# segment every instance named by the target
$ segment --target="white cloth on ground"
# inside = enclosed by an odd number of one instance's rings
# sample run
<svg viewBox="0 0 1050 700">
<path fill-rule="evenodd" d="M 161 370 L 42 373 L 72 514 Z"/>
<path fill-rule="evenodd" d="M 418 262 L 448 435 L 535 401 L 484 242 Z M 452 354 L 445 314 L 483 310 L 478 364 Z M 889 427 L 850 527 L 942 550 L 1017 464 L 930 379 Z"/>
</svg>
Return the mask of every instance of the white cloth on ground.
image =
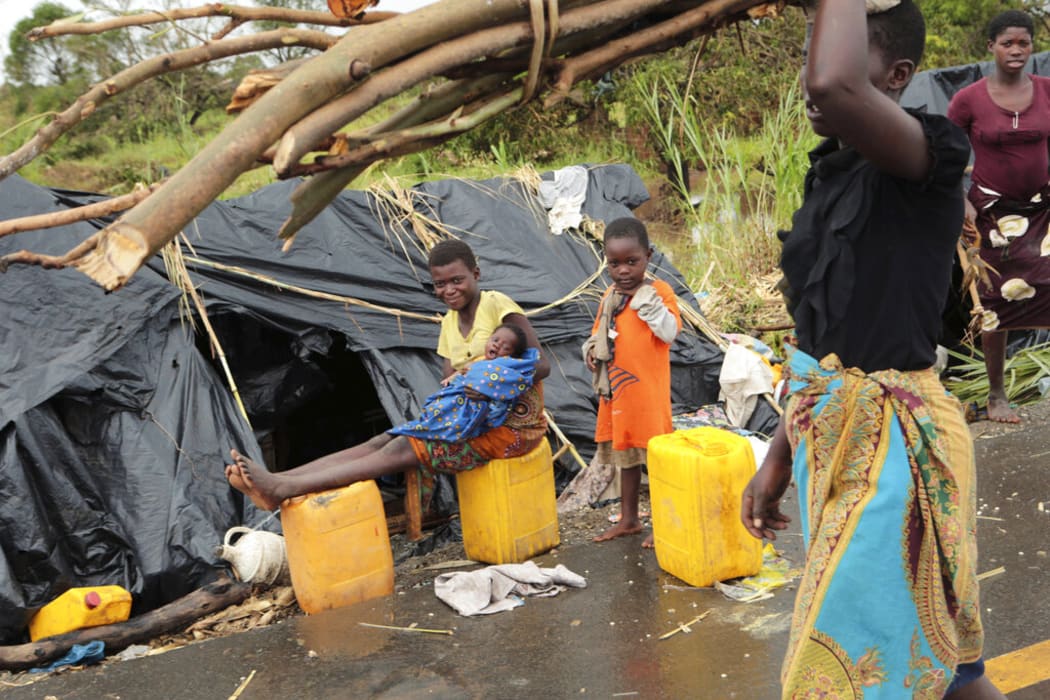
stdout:
<svg viewBox="0 0 1050 700">
<path fill-rule="evenodd" d="M 553 568 L 542 568 L 533 562 L 529 561 L 521 564 L 506 564 L 489 566 L 475 571 L 464 571 L 441 574 L 434 579 L 434 590 L 437 597 L 462 615 L 467 616 L 496 613 L 512 609 L 523 603 L 518 596 L 547 597 L 556 595 L 568 587 L 583 588 L 587 585 L 586 579 L 560 564 Z"/>
<path fill-rule="evenodd" d="M 729 346 L 722 364 L 719 379 L 721 389 L 719 399 L 725 401 L 726 415 L 732 424 L 739 427 L 744 427 L 754 410 L 759 395 L 773 392 L 772 369 L 756 352 L 736 343 Z"/>
<path fill-rule="evenodd" d="M 585 202 L 589 180 L 587 168 L 580 166 L 568 166 L 554 172 L 554 180 L 541 180 L 538 190 L 538 199 L 542 206 L 549 211 L 548 216 L 549 227 L 552 233 L 559 235 L 570 229 L 578 228 L 582 222 L 582 207 Z"/>
</svg>

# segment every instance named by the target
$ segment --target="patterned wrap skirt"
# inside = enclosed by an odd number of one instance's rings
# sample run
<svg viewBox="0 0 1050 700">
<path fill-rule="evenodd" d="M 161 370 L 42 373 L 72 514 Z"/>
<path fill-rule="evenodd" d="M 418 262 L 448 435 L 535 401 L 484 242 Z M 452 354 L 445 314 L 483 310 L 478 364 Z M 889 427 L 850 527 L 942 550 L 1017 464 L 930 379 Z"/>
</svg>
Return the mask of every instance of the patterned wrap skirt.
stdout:
<svg viewBox="0 0 1050 700">
<path fill-rule="evenodd" d="M 818 361 L 796 349 L 787 357 L 791 392 L 784 416 L 794 457 L 792 474 L 798 486 L 802 527 L 807 553 L 803 576 L 799 584 L 788 651 L 782 671 L 784 698 L 915 698 L 941 700 L 959 670 L 960 676 L 979 666 L 984 634 L 980 622 L 976 569 L 975 474 L 971 439 L 958 401 L 947 393 L 932 370 L 905 372 L 890 370 L 866 374 L 856 369 L 844 369 L 835 354 Z"/>
<path fill-rule="evenodd" d="M 971 188 L 969 198 L 978 213 L 975 224 L 981 235 L 980 258 L 989 267 L 987 283 L 978 282 L 978 291 L 983 310 L 982 331 L 1001 331 L 1050 327 L 1050 183 L 1027 202 L 1009 201 L 993 190 L 977 185 Z"/>
<path fill-rule="evenodd" d="M 547 426 L 544 410 L 542 383 L 538 383 L 519 397 L 513 404 L 503 425 L 493 429 L 475 438 L 454 442 L 412 437 L 407 437 L 420 464 L 420 494 L 423 512 L 428 509 L 433 495 L 435 474 L 440 473 L 452 474 L 484 466 L 491 460 L 523 456 L 536 448 L 545 437 Z"/>
</svg>

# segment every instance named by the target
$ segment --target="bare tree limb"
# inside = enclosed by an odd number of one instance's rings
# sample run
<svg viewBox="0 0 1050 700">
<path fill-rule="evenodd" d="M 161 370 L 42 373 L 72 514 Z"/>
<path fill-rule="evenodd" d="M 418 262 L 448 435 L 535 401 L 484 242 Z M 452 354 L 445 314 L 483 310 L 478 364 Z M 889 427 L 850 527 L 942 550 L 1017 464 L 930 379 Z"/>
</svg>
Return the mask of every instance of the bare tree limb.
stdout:
<svg viewBox="0 0 1050 700">
<path fill-rule="evenodd" d="M 45 229 L 87 220 L 105 217 L 128 209 L 152 194 L 164 181 L 160 181 L 147 186 L 139 186 L 129 194 L 82 206 L 59 211 L 7 220 L 0 222 L 0 237 L 26 231 Z"/>
<path fill-rule="evenodd" d="M 343 27 L 381 22 L 401 15 L 395 12 L 369 12 L 357 18 L 339 18 L 329 12 L 263 6 L 257 7 L 241 7 L 216 3 L 193 8 L 174 9 L 163 12 L 153 12 L 125 15 L 95 22 L 59 22 L 32 29 L 26 36 L 31 41 L 60 36 L 96 34 L 115 29 L 188 19 L 212 17 L 228 17 L 239 23 L 262 21 L 273 21 Z"/>
<path fill-rule="evenodd" d="M 40 254 L 25 250 L 18 251 L 0 257 L 0 273 L 5 273 L 10 265 L 15 264 L 37 265 L 46 269 L 61 269 L 73 263 L 96 248 L 100 240 L 102 231 L 98 231 L 94 234 L 62 256 Z"/>
<path fill-rule="evenodd" d="M 136 270 L 257 160 L 258 155 L 278 139 L 285 129 L 354 83 L 348 68 L 357 61 L 377 69 L 438 42 L 521 17 L 523 10 L 520 0 L 463 0 L 453 3 L 436 3 L 377 25 L 359 26 L 324 53 L 310 61 L 263 96 L 231 123 L 154 195 L 127 212 L 118 223 L 103 230 L 99 246 L 75 265 L 109 291 L 122 287 Z M 164 203 L 156 205 L 158 195 Z"/>
<path fill-rule="evenodd" d="M 392 131 L 417 125 L 449 113 L 457 106 L 474 100 L 495 90 L 511 76 L 495 74 L 478 80 L 448 83 L 422 94 L 410 104 L 373 127 L 360 132 L 361 137 L 386 131 Z M 297 232 L 314 218 L 354 179 L 366 168 L 362 166 L 353 166 L 320 174 L 307 180 L 294 191 L 291 197 L 293 211 L 278 232 L 278 237 L 285 239 L 284 250 L 290 248 Z"/>
<path fill-rule="evenodd" d="M 468 114 L 463 114 L 458 110 L 446 119 L 379 136 L 370 142 L 339 156 L 324 156 L 317 158 L 314 164 L 297 166 L 293 175 L 309 175 L 339 168 L 364 165 L 383 158 L 413 153 L 446 140 L 471 129 L 515 105 L 523 96 L 523 88 L 517 88 L 498 97 L 489 99 Z"/>
<path fill-rule="evenodd" d="M 438 45 L 400 62 L 395 70 L 389 69 L 372 77 L 344 96 L 318 109 L 290 128 L 280 140 L 273 164 L 281 177 L 287 176 L 300 158 L 313 149 L 318 142 L 377 104 L 442 71 L 506 49 L 524 46 L 533 40 L 533 26 L 528 20 L 476 32 Z M 610 0 L 564 12 L 560 18 L 560 33 L 564 36 L 595 29 L 608 24 L 616 24 L 643 14 L 661 4 L 661 0 Z"/>
<path fill-rule="evenodd" d="M 87 118 L 104 102 L 136 85 L 161 74 L 184 69 L 221 58 L 295 44 L 323 50 L 335 43 L 337 39 L 323 32 L 298 29 L 280 29 L 248 36 L 224 40 L 147 59 L 95 85 L 70 106 L 37 132 L 30 140 L 10 154 L 0 159 L 0 179 L 6 178 L 45 151 L 62 135 Z"/>
<path fill-rule="evenodd" d="M 682 43 L 681 36 L 709 26 L 718 21 L 725 21 L 726 16 L 745 11 L 756 4 L 750 0 L 711 0 L 695 8 L 672 18 L 608 43 L 594 50 L 566 59 L 551 94 L 543 104 L 548 107 L 559 102 L 567 96 L 572 86 L 581 79 L 606 72 L 608 67 L 617 65 L 627 58 L 651 52 L 666 44 Z"/>
</svg>

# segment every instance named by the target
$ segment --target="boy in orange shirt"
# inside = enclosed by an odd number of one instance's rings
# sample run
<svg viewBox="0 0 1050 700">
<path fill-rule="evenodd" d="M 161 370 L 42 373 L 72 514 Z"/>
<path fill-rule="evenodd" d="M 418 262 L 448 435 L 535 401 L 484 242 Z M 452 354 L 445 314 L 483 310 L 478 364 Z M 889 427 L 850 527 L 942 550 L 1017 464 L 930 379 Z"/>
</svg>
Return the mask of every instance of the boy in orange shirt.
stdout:
<svg viewBox="0 0 1050 700">
<path fill-rule="evenodd" d="M 662 280 L 646 281 L 645 274 L 652 254 L 648 235 L 643 223 L 633 218 L 620 218 L 608 224 L 604 234 L 605 255 L 612 284 L 603 296 L 591 336 L 583 346 L 585 361 L 594 374 L 594 387 L 600 398 L 595 435 L 598 461 L 616 466 L 621 474 L 621 520 L 593 539 L 598 542 L 640 532 L 642 527 L 638 511 L 641 468 L 646 463 L 646 446 L 651 437 L 671 432 L 670 347 L 680 329 L 681 323 L 676 297 L 670 286 Z M 652 547 L 651 535 L 642 546 Z"/>
</svg>

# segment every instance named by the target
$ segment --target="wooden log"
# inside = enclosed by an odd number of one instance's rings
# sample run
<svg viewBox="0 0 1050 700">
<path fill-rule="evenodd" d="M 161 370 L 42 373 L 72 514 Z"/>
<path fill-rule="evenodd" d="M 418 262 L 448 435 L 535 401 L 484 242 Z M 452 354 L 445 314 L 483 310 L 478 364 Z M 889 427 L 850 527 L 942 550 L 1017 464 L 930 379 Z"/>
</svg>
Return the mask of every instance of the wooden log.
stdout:
<svg viewBox="0 0 1050 700">
<path fill-rule="evenodd" d="M 42 665 L 61 657 L 75 645 L 98 640 L 105 642 L 107 654 L 121 650 L 133 644 L 147 641 L 164 634 L 180 630 L 201 617 L 243 601 L 251 594 L 252 584 L 239 582 L 224 577 L 171 603 L 120 623 L 84 629 L 26 644 L 0 647 L 0 670 L 18 671 Z"/>
</svg>

